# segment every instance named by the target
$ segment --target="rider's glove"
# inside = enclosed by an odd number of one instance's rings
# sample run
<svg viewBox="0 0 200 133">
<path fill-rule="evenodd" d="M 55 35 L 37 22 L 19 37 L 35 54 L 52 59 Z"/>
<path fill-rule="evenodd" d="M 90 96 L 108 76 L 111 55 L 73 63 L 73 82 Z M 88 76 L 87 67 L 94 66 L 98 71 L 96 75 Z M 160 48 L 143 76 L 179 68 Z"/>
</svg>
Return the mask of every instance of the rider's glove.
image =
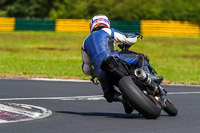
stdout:
<svg viewBox="0 0 200 133">
<path fill-rule="evenodd" d="M 143 35 L 137 32 L 134 34 L 138 37 L 136 38 L 140 38 L 143 39 Z"/>
<path fill-rule="evenodd" d="M 98 85 L 99 83 L 99 81 L 97 77 L 93 76 L 91 76 L 93 77 L 89 80 L 93 82 L 93 84 Z"/>
</svg>

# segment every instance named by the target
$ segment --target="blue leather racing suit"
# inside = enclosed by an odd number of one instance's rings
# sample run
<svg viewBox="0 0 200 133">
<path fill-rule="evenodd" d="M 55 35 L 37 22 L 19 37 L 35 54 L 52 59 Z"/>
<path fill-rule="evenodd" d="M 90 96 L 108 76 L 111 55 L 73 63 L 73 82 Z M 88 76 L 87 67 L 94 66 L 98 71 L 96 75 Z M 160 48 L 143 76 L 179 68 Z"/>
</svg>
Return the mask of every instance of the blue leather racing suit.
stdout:
<svg viewBox="0 0 200 133">
<path fill-rule="evenodd" d="M 131 58 L 120 56 L 119 54 L 111 52 L 110 48 L 109 50 L 109 45 L 114 45 L 114 42 L 118 42 L 123 43 L 130 45 L 132 45 L 137 42 L 137 38 L 135 34 L 131 34 L 127 35 L 115 29 L 111 28 L 104 28 L 98 31 L 94 32 L 92 32 L 84 41 L 82 47 L 82 58 L 83 62 L 82 69 L 84 74 L 92 76 L 96 76 L 99 80 L 101 84 L 102 88 L 104 92 L 104 96 L 107 100 L 107 102 L 110 96 L 111 98 L 114 91 L 114 87 L 108 76 L 100 69 L 100 66 L 103 60 L 109 56 L 117 56 L 121 59 L 126 61 L 127 62 L 131 65 L 136 65 L 139 59 L 135 58 Z M 113 44 L 108 44 L 109 40 L 113 40 Z M 110 102 L 112 101 L 111 99 Z"/>
</svg>

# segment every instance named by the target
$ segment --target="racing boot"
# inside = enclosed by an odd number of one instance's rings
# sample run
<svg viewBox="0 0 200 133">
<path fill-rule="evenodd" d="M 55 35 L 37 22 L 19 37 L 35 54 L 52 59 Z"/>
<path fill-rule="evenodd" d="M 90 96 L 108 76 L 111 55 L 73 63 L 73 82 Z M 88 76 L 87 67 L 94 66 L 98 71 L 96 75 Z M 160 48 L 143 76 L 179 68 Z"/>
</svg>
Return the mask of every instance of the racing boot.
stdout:
<svg viewBox="0 0 200 133">
<path fill-rule="evenodd" d="M 134 108 L 130 106 L 130 105 L 126 99 L 124 98 L 123 97 L 119 92 L 116 92 L 114 95 L 115 102 L 116 101 L 118 101 L 122 103 L 126 114 L 131 114 L 133 112 Z"/>
<path fill-rule="evenodd" d="M 133 109 L 131 105 L 130 107 L 130 105 L 127 101 L 126 99 L 123 99 L 122 103 L 124 107 L 124 109 L 126 114 L 131 114 L 133 112 L 134 108 Z"/>
<path fill-rule="evenodd" d="M 151 75 L 150 77 L 155 83 L 160 84 L 163 80 L 163 76 L 157 76 Z"/>
</svg>

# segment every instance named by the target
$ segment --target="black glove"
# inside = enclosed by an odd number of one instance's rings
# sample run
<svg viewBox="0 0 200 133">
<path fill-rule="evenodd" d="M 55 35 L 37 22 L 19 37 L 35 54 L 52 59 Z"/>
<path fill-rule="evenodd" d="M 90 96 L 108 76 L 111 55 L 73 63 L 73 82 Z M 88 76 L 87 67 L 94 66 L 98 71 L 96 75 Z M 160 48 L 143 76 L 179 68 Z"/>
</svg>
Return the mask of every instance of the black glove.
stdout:
<svg viewBox="0 0 200 133">
<path fill-rule="evenodd" d="M 99 81 L 97 77 L 93 76 L 91 76 L 93 77 L 89 80 L 93 82 L 93 84 L 98 85 L 99 83 Z"/>
<path fill-rule="evenodd" d="M 140 38 L 143 39 L 143 35 L 137 32 L 134 34 L 138 37 L 136 38 Z"/>
</svg>

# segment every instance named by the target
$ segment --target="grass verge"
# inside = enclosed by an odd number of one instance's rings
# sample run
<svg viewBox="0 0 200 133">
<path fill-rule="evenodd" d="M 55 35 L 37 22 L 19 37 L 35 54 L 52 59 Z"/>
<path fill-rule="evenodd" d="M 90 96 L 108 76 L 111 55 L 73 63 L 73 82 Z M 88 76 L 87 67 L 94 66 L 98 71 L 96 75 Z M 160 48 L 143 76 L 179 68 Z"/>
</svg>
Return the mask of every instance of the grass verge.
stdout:
<svg viewBox="0 0 200 133">
<path fill-rule="evenodd" d="M 81 70 L 82 61 L 81 60 L 81 52 L 80 48 L 84 39 L 89 34 L 67 33 L 46 32 L 20 31 L 15 32 L 0 32 L 0 77 L 9 77 L 28 78 L 32 77 L 51 78 L 59 78 L 66 79 L 70 78 L 79 79 L 89 79 L 89 77 L 84 75 Z M 143 53 L 149 56 L 150 62 L 158 72 L 158 75 L 163 75 L 165 79 L 165 83 L 172 83 L 195 84 L 200 84 L 200 39 L 199 37 L 144 37 L 144 40 L 138 40 L 138 43 L 131 47 L 131 49 L 137 52 Z"/>
</svg>

